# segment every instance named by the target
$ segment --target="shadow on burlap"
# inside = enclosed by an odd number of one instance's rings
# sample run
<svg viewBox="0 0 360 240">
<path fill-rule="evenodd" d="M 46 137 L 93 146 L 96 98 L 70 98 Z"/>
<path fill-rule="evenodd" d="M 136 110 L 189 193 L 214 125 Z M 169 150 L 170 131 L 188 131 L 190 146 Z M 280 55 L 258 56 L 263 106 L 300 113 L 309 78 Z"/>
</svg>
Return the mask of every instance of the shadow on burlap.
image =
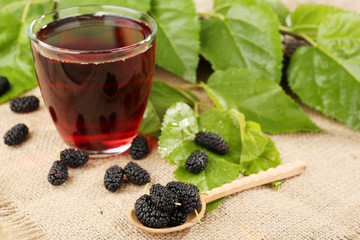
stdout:
<svg viewBox="0 0 360 240">
<path fill-rule="evenodd" d="M 58 135 L 42 100 L 39 108 L 36 112 L 28 114 L 16 114 L 10 111 L 8 102 L 0 106 L 0 114 L 2 118 L 0 129 L 1 136 L 14 124 L 22 122 L 31 127 L 29 139 L 18 147 L 8 147 L 3 144 L 0 148 L 0 223 L 2 234 L 10 239 L 175 239 L 334 239 L 360 239 L 360 192 L 358 187 L 360 180 L 360 133 L 352 131 L 343 125 L 307 108 L 305 110 L 314 122 L 325 131 L 316 133 L 305 133 L 281 134 L 272 136 L 281 154 L 284 163 L 299 160 L 306 162 L 308 168 L 303 175 L 285 180 L 278 191 L 266 186 L 258 187 L 226 198 L 220 206 L 212 212 L 205 215 L 202 226 L 198 225 L 188 230 L 176 233 L 160 235 L 152 235 L 141 231 L 129 224 L 127 214 L 137 198 L 143 194 L 144 188 L 128 183 L 121 186 L 120 190 L 115 193 L 108 192 L 103 185 L 103 177 L 106 169 L 115 164 L 122 165 L 130 161 L 130 156 L 125 155 L 104 159 L 92 159 L 84 166 L 78 169 L 69 169 L 69 180 L 64 184 L 55 188 L 47 182 L 47 174 L 53 161 L 58 158 L 58 151 L 54 146 L 62 149 L 66 147 Z M 173 172 L 177 167 L 162 159 L 153 145 L 152 153 L 145 159 L 137 162 L 151 173 L 152 183 L 164 184 L 174 179 Z M 156 77 L 179 83 L 178 78 L 158 68 Z M 40 90 L 36 88 L 25 95 L 33 94 L 41 98 Z"/>
</svg>

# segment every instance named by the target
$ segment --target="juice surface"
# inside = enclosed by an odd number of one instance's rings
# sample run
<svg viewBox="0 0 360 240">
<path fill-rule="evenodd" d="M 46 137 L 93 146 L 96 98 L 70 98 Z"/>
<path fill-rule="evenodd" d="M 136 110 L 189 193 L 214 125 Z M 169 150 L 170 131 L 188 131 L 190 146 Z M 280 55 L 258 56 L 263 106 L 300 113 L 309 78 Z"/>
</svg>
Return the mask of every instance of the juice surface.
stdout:
<svg viewBox="0 0 360 240">
<path fill-rule="evenodd" d="M 144 23 L 133 19 L 121 17 L 114 15 L 94 16 L 96 15 L 83 15 L 76 17 L 71 17 L 50 23 L 46 27 L 41 29 L 37 34 L 38 39 L 52 46 L 68 49 L 77 50 L 106 50 L 128 46 L 139 42 L 151 34 L 150 28 Z"/>
<path fill-rule="evenodd" d="M 120 60 L 97 62 L 93 63 L 87 59 L 89 55 L 75 57 L 81 61 L 71 61 L 71 54 L 67 55 L 66 50 L 109 50 L 136 44 L 150 35 L 152 31 L 146 24 L 133 19 L 112 15 L 106 16 L 84 15 L 55 21 L 42 28 L 37 34 L 38 39 L 52 46 L 66 49 L 60 59 L 54 59 L 41 54 L 33 47 L 36 72 L 41 90 L 45 103 L 60 134 L 68 145 L 84 150 L 101 151 L 116 148 L 128 143 L 136 136 L 147 102 L 151 86 L 154 68 L 155 54 L 155 43 L 147 50 Z"/>
</svg>

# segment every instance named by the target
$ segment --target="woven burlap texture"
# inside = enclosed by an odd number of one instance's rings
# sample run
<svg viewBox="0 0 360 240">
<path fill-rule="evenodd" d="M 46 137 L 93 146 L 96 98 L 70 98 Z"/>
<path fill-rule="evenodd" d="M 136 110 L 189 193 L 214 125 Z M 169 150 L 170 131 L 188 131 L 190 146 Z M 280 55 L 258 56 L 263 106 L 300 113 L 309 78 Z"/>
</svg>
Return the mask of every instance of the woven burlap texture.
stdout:
<svg viewBox="0 0 360 240">
<path fill-rule="evenodd" d="M 278 191 L 266 186 L 259 187 L 227 197 L 220 206 L 212 212 L 205 215 L 202 226 L 197 225 L 190 229 L 171 234 L 153 235 L 142 231 L 129 224 L 127 214 L 137 198 L 144 194 L 144 187 L 124 183 L 116 193 L 108 192 L 103 185 L 103 177 L 107 168 L 115 164 L 122 166 L 131 160 L 128 154 L 104 159 L 92 159 L 84 166 L 78 169 L 69 169 L 69 180 L 64 184 L 55 188 L 47 182 L 47 175 L 51 165 L 58 157 L 58 150 L 66 147 L 59 136 L 42 101 L 39 110 L 28 114 L 17 114 L 10 111 L 9 103 L 1 104 L 0 109 L 1 120 L 0 133 L 1 137 L 11 126 L 21 122 L 31 126 L 28 139 L 21 146 L 9 147 L 2 143 L 0 149 L 0 225 L 4 235 L 9 239 L 189 239 L 352 239 L 360 239 L 360 193 L 359 189 L 360 175 L 360 133 L 352 131 L 345 126 L 314 111 L 305 109 L 309 116 L 324 131 L 315 133 L 303 133 L 281 134 L 272 136 L 281 154 L 284 163 L 301 160 L 307 163 L 307 171 L 301 175 L 284 181 Z M 148 158 L 136 162 L 151 173 L 152 183 L 165 184 L 174 179 L 173 172 L 177 167 L 163 160 L 154 145 Z M 179 81 L 176 77 L 162 70 L 157 70 L 156 78 Z M 24 95 L 32 94 L 41 98 L 40 90 L 37 88 Z"/>
</svg>

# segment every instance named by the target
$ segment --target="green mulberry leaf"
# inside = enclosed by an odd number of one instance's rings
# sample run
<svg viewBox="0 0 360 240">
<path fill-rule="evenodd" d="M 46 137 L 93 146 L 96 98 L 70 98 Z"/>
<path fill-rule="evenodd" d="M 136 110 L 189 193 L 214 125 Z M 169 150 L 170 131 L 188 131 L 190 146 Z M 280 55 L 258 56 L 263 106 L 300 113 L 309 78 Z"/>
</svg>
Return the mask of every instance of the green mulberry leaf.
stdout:
<svg viewBox="0 0 360 240">
<path fill-rule="evenodd" d="M 161 122 L 155 108 L 150 100 L 148 100 L 147 106 L 144 113 L 143 118 L 143 119 L 140 126 L 139 131 L 144 134 L 152 134 L 158 132 L 161 128 Z"/>
<path fill-rule="evenodd" d="M 174 104 L 178 102 L 183 102 L 189 105 L 193 105 L 193 100 L 196 100 L 196 96 L 189 92 L 185 91 L 181 92 L 175 88 L 165 83 L 160 81 L 154 80 L 152 86 L 148 102 L 139 131 L 144 134 L 150 134 L 158 136 L 161 128 L 161 123 L 163 119 L 165 113 L 168 108 Z"/>
<path fill-rule="evenodd" d="M 229 162 L 237 164 L 241 163 L 240 162 L 240 154 L 242 150 L 241 138 L 240 133 L 240 126 L 235 118 L 231 114 L 221 110 L 214 109 L 205 112 L 200 115 L 198 121 L 199 127 L 199 131 L 205 131 L 214 133 L 219 135 L 223 137 L 226 142 L 227 142 L 229 149 L 228 153 L 221 157 Z M 212 157 L 218 157 L 219 155 L 211 153 L 207 150 L 205 150 L 208 154 L 210 158 L 210 155 L 215 155 Z"/>
<path fill-rule="evenodd" d="M 220 157 L 210 159 L 210 155 L 208 164 L 205 169 L 201 172 L 197 174 L 191 173 L 183 166 L 178 167 L 174 173 L 176 179 L 187 183 L 191 183 L 199 187 L 200 191 L 206 191 L 223 185 L 224 184 L 231 182 L 236 179 L 239 175 L 240 171 L 240 165 L 234 164 L 225 160 Z"/>
<path fill-rule="evenodd" d="M 266 4 L 274 11 L 278 18 L 280 22 L 280 24 L 285 25 L 286 25 L 286 18 L 289 16 L 290 12 L 289 10 L 281 0 L 261 0 Z"/>
<path fill-rule="evenodd" d="M 251 121 L 247 121 L 244 134 L 244 138 L 242 142 L 241 161 L 242 163 L 250 161 L 258 157 L 264 150 L 269 140 L 269 139 L 266 135 L 261 132 L 261 128 L 259 124 L 256 123 Z"/>
<path fill-rule="evenodd" d="M 186 80 L 193 83 L 196 81 L 196 71 L 199 59 L 199 52 L 200 48 L 199 37 L 199 32 L 200 28 L 198 18 L 196 14 L 194 2 L 191 0 L 176 0 L 170 1 L 156 0 L 152 0 L 150 14 L 156 21 L 158 25 L 157 44 L 157 50 L 156 61 L 157 65 L 182 77 Z"/>
<path fill-rule="evenodd" d="M 360 82 L 360 31 L 359 27 L 360 21 L 360 15 L 356 13 L 350 12 L 340 14 L 335 14 L 325 21 L 320 24 L 317 41 L 319 46 L 326 52 L 330 53 L 333 57 L 335 61 L 339 61 L 340 65 L 341 65 L 356 79 Z"/>
<path fill-rule="evenodd" d="M 186 150 L 193 147 L 192 142 L 193 138 L 185 133 L 184 130 L 195 135 L 198 131 L 197 119 L 193 110 L 186 104 L 181 102 L 177 103 L 168 109 L 164 118 L 162 125 L 162 133 L 159 139 L 159 146 L 158 150 L 161 154 L 164 159 L 169 161 L 174 164 L 184 163 L 187 157 L 185 156 L 189 153 L 185 153 L 180 155 L 181 151 L 176 150 L 184 148 Z"/>
<path fill-rule="evenodd" d="M 328 16 L 332 14 L 337 13 L 346 12 L 342 9 L 332 6 L 320 4 L 302 4 L 294 10 L 291 14 L 291 21 L 290 26 L 293 32 L 299 32 L 305 34 L 315 40 L 317 36 L 318 28 L 321 22 Z"/>
<path fill-rule="evenodd" d="M 223 111 L 214 109 L 203 113 L 197 118 L 192 109 L 184 103 L 178 103 L 169 108 L 165 115 L 162 129 L 162 133 L 159 139 L 159 151 L 164 159 L 179 166 L 174 173 L 177 180 L 197 185 L 201 191 L 206 191 L 211 189 L 233 181 L 237 178 L 240 172 L 244 174 L 250 174 L 276 166 L 281 163 L 278 151 L 269 137 L 262 133 L 259 125 L 250 121 L 245 121 L 244 115 L 234 110 Z M 206 131 L 216 133 L 223 137 L 229 146 L 229 152 L 224 155 L 219 155 L 211 152 L 196 144 L 193 135 L 199 131 Z M 187 171 L 184 165 L 188 156 L 195 150 L 205 151 L 209 157 L 209 163 L 203 171 L 197 174 L 191 173 Z M 220 200 L 209 207 L 209 211 L 213 209 L 222 201 Z"/>
<path fill-rule="evenodd" d="M 191 99 L 188 98 L 191 98 L 195 100 L 197 98 L 190 93 L 188 92 L 184 93 L 189 97 L 186 97 L 180 92 L 176 89 L 165 83 L 160 81 L 153 81 L 150 95 L 150 99 L 152 102 L 156 110 L 160 120 L 162 121 L 164 115 L 167 109 L 174 104 L 178 102 L 183 102 L 191 106 L 193 103 Z"/>
<path fill-rule="evenodd" d="M 162 133 L 159 139 L 159 151 L 162 155 L 163 158 L 174 164 L 184 164 L 188 156 L 194 151 L 198 149 L 207 152 L 209 156 L 217 158 L 219 155 L 213 153 L 196 144 L 194 141 L 194 137 L 190 136 L 183 131 L 184 130 L 194 135 L 199 131 L 208 131 L 218 134 L 223 137 L 229 146 L 229 152 L 224 156 L 221 157 L 231 163 L 240 164 L 240 158 L 241 149 L 240 130 L 237 122 L 231 115 L 220 110 L 211 110 L 203 113 L 197 118 L 191 108 L 186 103 L 177 103 L 169 108 L 165 115 L 162 127 Z"/>
<path fill-rule="evenodd" d="M 242 149 L 240 159 L 241 173 L 246 176 L 267 170 L 269 168 L 278 166 L 281 162 L 280 155 L 273 141 L 266 135 L 262 133 L 260 125 L 254 122 L 250 121 L 245 122 L 245 118 L 244 114 L 234 110 L 229 110 L 229 113 L 233 115 L 237 119 L 240 126 L 241 132 L 241 139 Z"/>
<path fill-rule="evenodd" d="M 288 80 L 291 88 L 300 98 L 305 103 L 328 116 L 343 122 L 356 131 L 360 131 L 360 61 L 359 40 L 360 33 L 358 29 L 360 22 L 360 15 L 348 12 L 343 14 L 333 14 L 325 21 L 321 23 L 319 27 L 318 44 L 314 47 L 304 47 L 300 48 L 296 51 L 291 59 L 288 71 Z"/>
<path fill-rule="evenodd" d="M 316 125 L 312 122 L 296 103 L 293 99 L 286 95 L 282 88 L 271 80 L 264 77 L 259 73 L 253 70 L 245 69 L 229 69 L 225 71 L 218 71 L 211 75 L 209 79 L 205 89 L 218 108 L 223 109 L 236 109 L 245 114 L 246 118 L 259 123 L 264 131 L 269 133 L 292 132 L 304 130 L 309 131 L 315 131 L 319 130 Z"/>
<path fill-rule="evenodd" d="M 277 16 L 279 20 L 282 25 L 285 25 L 286 19 L 290 12 L 289 10 L 281 0 L 258 0 L 256 1 L 260 3 L 262 2 L 272 9 Z M 225 10 L 236 4 L 240 3 L 240 4 L 244 1 L 242 0 L 214 0 L 214 10 L 218 12 L 221 11 Z"/>
<path fill-rule="evenodd" d="M 5 5 L 5 1 L 0 2 L 0 57 L 0 76 L 4 76 L 8 78 L 11 86 L 9 90 L 0 97 L 0 104 L 12 98 L 17 96 L 23 92 L 32 89 L 38 85 L 29 42 L 28 32 L 28 28 L 30 24 L 34 19 L 51 10 L 53 5 L 51 0 L 48 1 L 37 1 L 36 3 L 32 1 L 13 1 L 12 3 Z"/>
<path fill-rule="evenodd" d="M 266 145 L 262 154 L 256 158 L 250 161 L 247 161 L 241 162 L 241 173 L 245 176 L 252 175 L 250 174 L 255 174 L 261 171 L 264 171 L 270 168 L 273 168 L 281 164 L 281 161 L 279 152 L 275 146 L 274 142 L 269 138 L 268 137 L 268 142 Z M 275 184 L 276 187 L 279 183 L 278 182 L 277 185 Z"/>
<path fill-rule="evenodd" d="M 220 204 L 225 198 L 221 198 L 219 199 L 206 204 L 206 211 L 209 212 L 210 212 L 217 208 Z"/>
<path fill-rule="evenodd" d="M 220 110 L 211 110 L 203 113 L 197 118 L 191 108 L 187 105 L 183 103 L 178 103 L 168 109 L 164 119 L 161 136 L 159 138 L 159 151 L 164 159 L 180 166 L 175 172 L 176 179 L 197 185 L 201 191 L 205 191 L 232 181 L 237 178 L 240 172 L 240 157 L 241 149 L 240 130 L 237 121 L 230 114 Z M 226 155 L 221 156 L 211 152 L 195 143 L 193 136 L 190 136 L 183 131 L 183 129 L 190 133 L 195 134 L 199 131 L 209 131 L 221 135 L 229 145 L 229 151 Z M 184 166 L 187 157 L 196 150 L 206 151 L 209 157 L 209 162 L 205 170 L 198 174 L 194 174 L 187 171 Z"/>
<path fill-rule="evenodd" d="M 275 14 L 266 4 L 252 0 L 244 0 L 227 9 L 221 9 L 215 17 L 201 21 L 201 31 L 200 35 L 201 41 L 201 54 L 211 63 L 213 70 L 225 70 L 232 67 L 257 69 L 266 77 L 278 83 L 280 83 L 282 63 L 282 49 L 279 28 L 279 22 Z"/>
</svg>

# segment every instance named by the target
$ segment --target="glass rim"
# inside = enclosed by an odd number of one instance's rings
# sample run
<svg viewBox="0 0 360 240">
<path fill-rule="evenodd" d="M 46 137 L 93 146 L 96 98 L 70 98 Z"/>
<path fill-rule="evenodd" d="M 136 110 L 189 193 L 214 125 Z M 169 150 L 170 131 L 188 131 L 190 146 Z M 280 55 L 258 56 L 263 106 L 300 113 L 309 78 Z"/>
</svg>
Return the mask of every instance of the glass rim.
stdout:
<svg viewBox="0 0 360 240">
<path fill-rule="evenodd" d="M 78 54 L 101 53 L 111 53 L 127 51 L 142 46 L 147 43 L 154 39 L 156 35 L 158 27 L 156 21 L 149 15 L 140 11 L 126 7 L 111 5 L 91 4 L 93 5 L 81 5 L 68 7 L 55 10 L 45 13 L 33 20 L 30 25 L 28 29 L 28 34 L 31 40 L 38 44 L 42 47 L 60 52 L 63 52 L 69 54 Z M 33 30 L 35 24 L 47 16 L 51 14 L 57 13 L 60 11 L 76 8 L 82 8 L 84 7 L 100 7 L 115 8 L 120 9 L 134 13 L 139 14 L 149 20 L 153 26 L 149 26 L 151 29 L 151 34 L 144 39 L 136 43 L 122 47 L 116 48 L 97 50 L 84 50 L 70 49 L 58 47 L 48 44 L 43 41 L 39 40 Z M 129 17 L 133 18 L 135 17 L 128 16 Z M 103 12 L 106 13 L 106 10 Z M 127 16 L 125 13 L 124 16 Z M 148 25 L 150 24 L 145 23 Z"/>
</svg>

